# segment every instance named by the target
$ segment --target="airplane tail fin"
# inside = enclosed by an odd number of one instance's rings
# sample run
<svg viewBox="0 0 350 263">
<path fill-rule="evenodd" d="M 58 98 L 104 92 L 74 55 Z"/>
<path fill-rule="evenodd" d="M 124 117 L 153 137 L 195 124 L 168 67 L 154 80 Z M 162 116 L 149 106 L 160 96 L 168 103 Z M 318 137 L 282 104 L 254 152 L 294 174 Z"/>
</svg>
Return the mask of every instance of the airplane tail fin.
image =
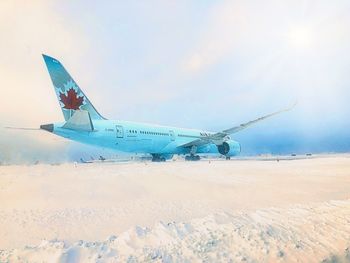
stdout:
<svg viewBox="0 0 350 263">
<path fill-rule="evenodd" d="M 64 116 L 65 122 L 69 120 L 77 110 L 82 110 L 88 112 L 92 120 L 100 120 L 105 118 L 100 115 L 92 104 L 73 79 L 60 62 L 56 59 L 49 56 L 43 54 L 43 57 L 48 70 L 61 108 Z"/>
</svg>

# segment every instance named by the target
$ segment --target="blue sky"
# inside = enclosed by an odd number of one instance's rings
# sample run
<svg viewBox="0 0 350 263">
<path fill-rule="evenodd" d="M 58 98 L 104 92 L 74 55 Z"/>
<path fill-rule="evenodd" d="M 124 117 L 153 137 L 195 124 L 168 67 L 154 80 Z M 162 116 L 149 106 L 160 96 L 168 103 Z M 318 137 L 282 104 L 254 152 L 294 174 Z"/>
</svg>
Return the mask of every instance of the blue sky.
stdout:
<svg viewBox="0 0 350 263">
<path fill-rule="evenodd" d="M 38 1 L 27 3 L 16 1 L 2 1 L 0 5 L 0 69 L 1 75 L 0 120 L 3 125 L 16 125 L 37 126 L 41 124 L 63 120 L 47 73 L 40 54 L 45 53 L 60 59 L 99 111 L 108 118 L 129 120 L 211 130 L 221 130 L 255 118 L 289 105 L 298 99 L 298 106 L 292 111 L 260 124 L 235 136 L 241 142 L 246 154 L 266 152 L 350 151 L 349 121 L 350 77 L 350 1 L 342 1 L 213 1 Z M 40 136 L 33 134 L 30 140 L 39 141 L 44 145 L 55 140 L 48 136 Z M 68 151 L 74 151 L 81 146 L 61 141 L 57 145 L 64 144 Z M 6 139 L 2 139 L 2 144 L 12 144 L 15 149 L 16 142 Z"/>
</svg>

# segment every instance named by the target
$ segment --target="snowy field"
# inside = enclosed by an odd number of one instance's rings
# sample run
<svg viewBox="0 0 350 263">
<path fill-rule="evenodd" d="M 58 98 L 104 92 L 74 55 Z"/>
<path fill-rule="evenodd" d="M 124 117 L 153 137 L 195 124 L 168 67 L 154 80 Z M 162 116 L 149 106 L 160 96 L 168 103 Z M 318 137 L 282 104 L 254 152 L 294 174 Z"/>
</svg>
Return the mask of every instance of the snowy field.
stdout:
<svg viewBox="0 0 350 263">
<path fill-rule="evenodd" d="M 350 155 L 340 155 L 320 158 L 272 161 L 250 160 L 150 163 L 109 163 L 53 165 L 14 166 L 0 166 L 0 262 L 294 262 L 350 262 Z"/>
</svg>

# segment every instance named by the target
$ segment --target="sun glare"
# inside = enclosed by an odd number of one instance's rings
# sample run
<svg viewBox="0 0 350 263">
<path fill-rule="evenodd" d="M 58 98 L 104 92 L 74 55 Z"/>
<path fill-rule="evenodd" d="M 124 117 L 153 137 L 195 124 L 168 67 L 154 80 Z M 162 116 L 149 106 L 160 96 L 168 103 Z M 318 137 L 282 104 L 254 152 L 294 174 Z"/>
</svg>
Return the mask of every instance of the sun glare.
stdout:
<svg viewBox="0 0 350 263">
<path fill-rule="evenodd" d="M 296 48 L 305 49 L 310 48 L 313 44 L 313 33 L 309 28 L 305 27 L 293 27 L 295 28 L 291 28 L 288 33 L 288 40 L 291 45 Z"/>
</svg>

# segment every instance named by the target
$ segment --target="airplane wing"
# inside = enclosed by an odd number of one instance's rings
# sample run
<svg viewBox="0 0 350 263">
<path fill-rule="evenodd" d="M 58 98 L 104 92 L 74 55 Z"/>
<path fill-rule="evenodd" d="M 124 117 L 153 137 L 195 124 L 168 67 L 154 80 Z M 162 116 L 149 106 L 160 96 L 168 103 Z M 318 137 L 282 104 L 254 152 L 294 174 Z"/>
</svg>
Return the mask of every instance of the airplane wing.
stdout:
<svg viewBox="0 0 350 263">
<path fill-rule="evenodd" d="M 178 146 L 179 147 L 186 147 L 199 146 L 204 145 L 210 143 L 216 143 L 221 141 L 227 136 L 238 132 L 249 127 L 250 126 L 256 123 L 266 119 L 274 116 L 283 112 L 289 111 L 295 107 L 296 103 L 295 103 L 290 107 L 277 111 L 248 122 L 239 125 L 228 129 L 223 130 L 223 131 L 211 134 L 209 134 L 206 136 L 202 136 L 197 139 L 185 144 Z"/>
</svg>

